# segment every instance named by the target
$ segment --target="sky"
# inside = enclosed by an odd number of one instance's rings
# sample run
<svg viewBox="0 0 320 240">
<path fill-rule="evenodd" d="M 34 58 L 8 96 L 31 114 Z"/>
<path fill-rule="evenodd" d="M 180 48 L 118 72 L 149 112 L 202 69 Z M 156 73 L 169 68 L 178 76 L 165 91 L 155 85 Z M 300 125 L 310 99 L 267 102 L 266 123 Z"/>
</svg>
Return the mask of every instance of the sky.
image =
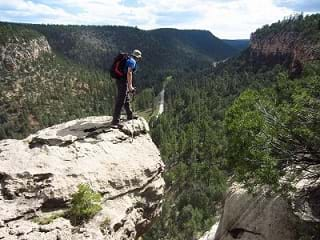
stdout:
<svg viewBox="0 0 320 240">
<path fill-rule="evenodd" d="M 145 30 L 168 27 L 182 29 L 203 29 L 211 31 L 215 36 L 225 39 L 249 39 L 252 32 L 266 24 L 270 24 L 289 16 L 298 13 L 311 14 L 320 12 L 320 0 L 0 0 L 0 21 L 13 22 L 57 24 L 98 25 L 116 25 L 133 26 Z"/>
</svg>

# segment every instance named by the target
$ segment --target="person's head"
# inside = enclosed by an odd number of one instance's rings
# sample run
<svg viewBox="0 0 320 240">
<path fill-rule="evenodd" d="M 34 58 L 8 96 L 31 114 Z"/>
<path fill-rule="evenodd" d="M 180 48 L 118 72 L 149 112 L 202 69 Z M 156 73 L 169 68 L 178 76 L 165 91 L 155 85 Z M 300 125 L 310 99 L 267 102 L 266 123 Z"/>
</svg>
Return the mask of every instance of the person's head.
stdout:
<svg viewBox="0 0 320 240">
<path fill-rule="evenodd" d="M 140 50 L 136 49 L 134 50 L 133 51 L 131 55 L 137 60 L 140 60 L 142 58 L 142 54 Z"/>
</svg>

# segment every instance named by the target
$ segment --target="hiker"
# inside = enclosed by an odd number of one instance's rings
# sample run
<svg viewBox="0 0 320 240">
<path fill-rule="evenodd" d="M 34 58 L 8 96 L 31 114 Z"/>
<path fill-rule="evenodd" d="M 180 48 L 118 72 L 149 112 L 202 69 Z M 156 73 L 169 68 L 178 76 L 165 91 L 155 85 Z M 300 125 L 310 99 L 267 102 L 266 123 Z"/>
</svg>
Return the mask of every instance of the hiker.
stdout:
<svg viewBox="0 0 320 240">
<path fill-rule="evenodd" d="M 130 105 L 130 93 L 134 93 L 135 92 L 135 88 L 133 86 L 133 74 L 137 69 L 137 61 L 141 60 L 142 55 L 140 50 L 135 49 L 126 59 L 124 65 L 123 73 L 124 73 L 122 77 L 117 77 L 116 79 L 117 91 L 117 96 L 115 104 L 113 116 L 112 125 L 117 126 L 121 126 L 120 123 L 120 116 L 122 107 L 124 106 L 125 112 L 126 110 L 127 120 L 137 119 L 136 118 L 138 117 L 134 116 L 133 117 L 133 112 Z"/>
</svg>

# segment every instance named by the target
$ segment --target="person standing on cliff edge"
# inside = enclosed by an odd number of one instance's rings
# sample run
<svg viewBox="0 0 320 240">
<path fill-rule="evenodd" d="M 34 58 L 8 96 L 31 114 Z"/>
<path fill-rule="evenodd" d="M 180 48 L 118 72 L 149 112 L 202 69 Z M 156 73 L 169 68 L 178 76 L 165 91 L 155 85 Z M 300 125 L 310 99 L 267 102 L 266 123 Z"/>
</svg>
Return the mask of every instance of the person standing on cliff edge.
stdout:
<svg viewBox="0 0 320 240">
<path fill-rule="evenodd" d="M 140 50 L 135 49 L 132 53 L 125 58 L 124 62 L 123 73 L 123 77 L 116 78 L 117 94 L 113 115 L 112 126 L 117 127 L 121 127 L 120 120 L 121 110 L 123 106 L 127 116 L 127 120 L 137 119 L 137 117 L 133 115 L 132 109 L 130 105 L 130 93 L 134 93 L 135 89 L 133 86 L 133 75 L 137 70 L 137 62 L 142 59 L 142 54 Z"/>
</svg>

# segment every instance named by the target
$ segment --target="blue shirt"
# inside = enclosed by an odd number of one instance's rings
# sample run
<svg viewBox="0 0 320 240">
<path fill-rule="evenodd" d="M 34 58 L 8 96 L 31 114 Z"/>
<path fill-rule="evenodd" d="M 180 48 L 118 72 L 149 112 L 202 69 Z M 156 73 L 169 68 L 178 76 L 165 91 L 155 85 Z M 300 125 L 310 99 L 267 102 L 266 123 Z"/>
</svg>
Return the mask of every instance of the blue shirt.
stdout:
<svg viewBox="0 0 320 240">
<path fill-rule="evenodd" d="M 127 60 L 125 64 L 125 72 L 127 73 L 129 66 L 133 71 L 134 73 L 137 69 L 137 65 L 136 60 L 132 57 L 130 56 Z"/>
</svg>

